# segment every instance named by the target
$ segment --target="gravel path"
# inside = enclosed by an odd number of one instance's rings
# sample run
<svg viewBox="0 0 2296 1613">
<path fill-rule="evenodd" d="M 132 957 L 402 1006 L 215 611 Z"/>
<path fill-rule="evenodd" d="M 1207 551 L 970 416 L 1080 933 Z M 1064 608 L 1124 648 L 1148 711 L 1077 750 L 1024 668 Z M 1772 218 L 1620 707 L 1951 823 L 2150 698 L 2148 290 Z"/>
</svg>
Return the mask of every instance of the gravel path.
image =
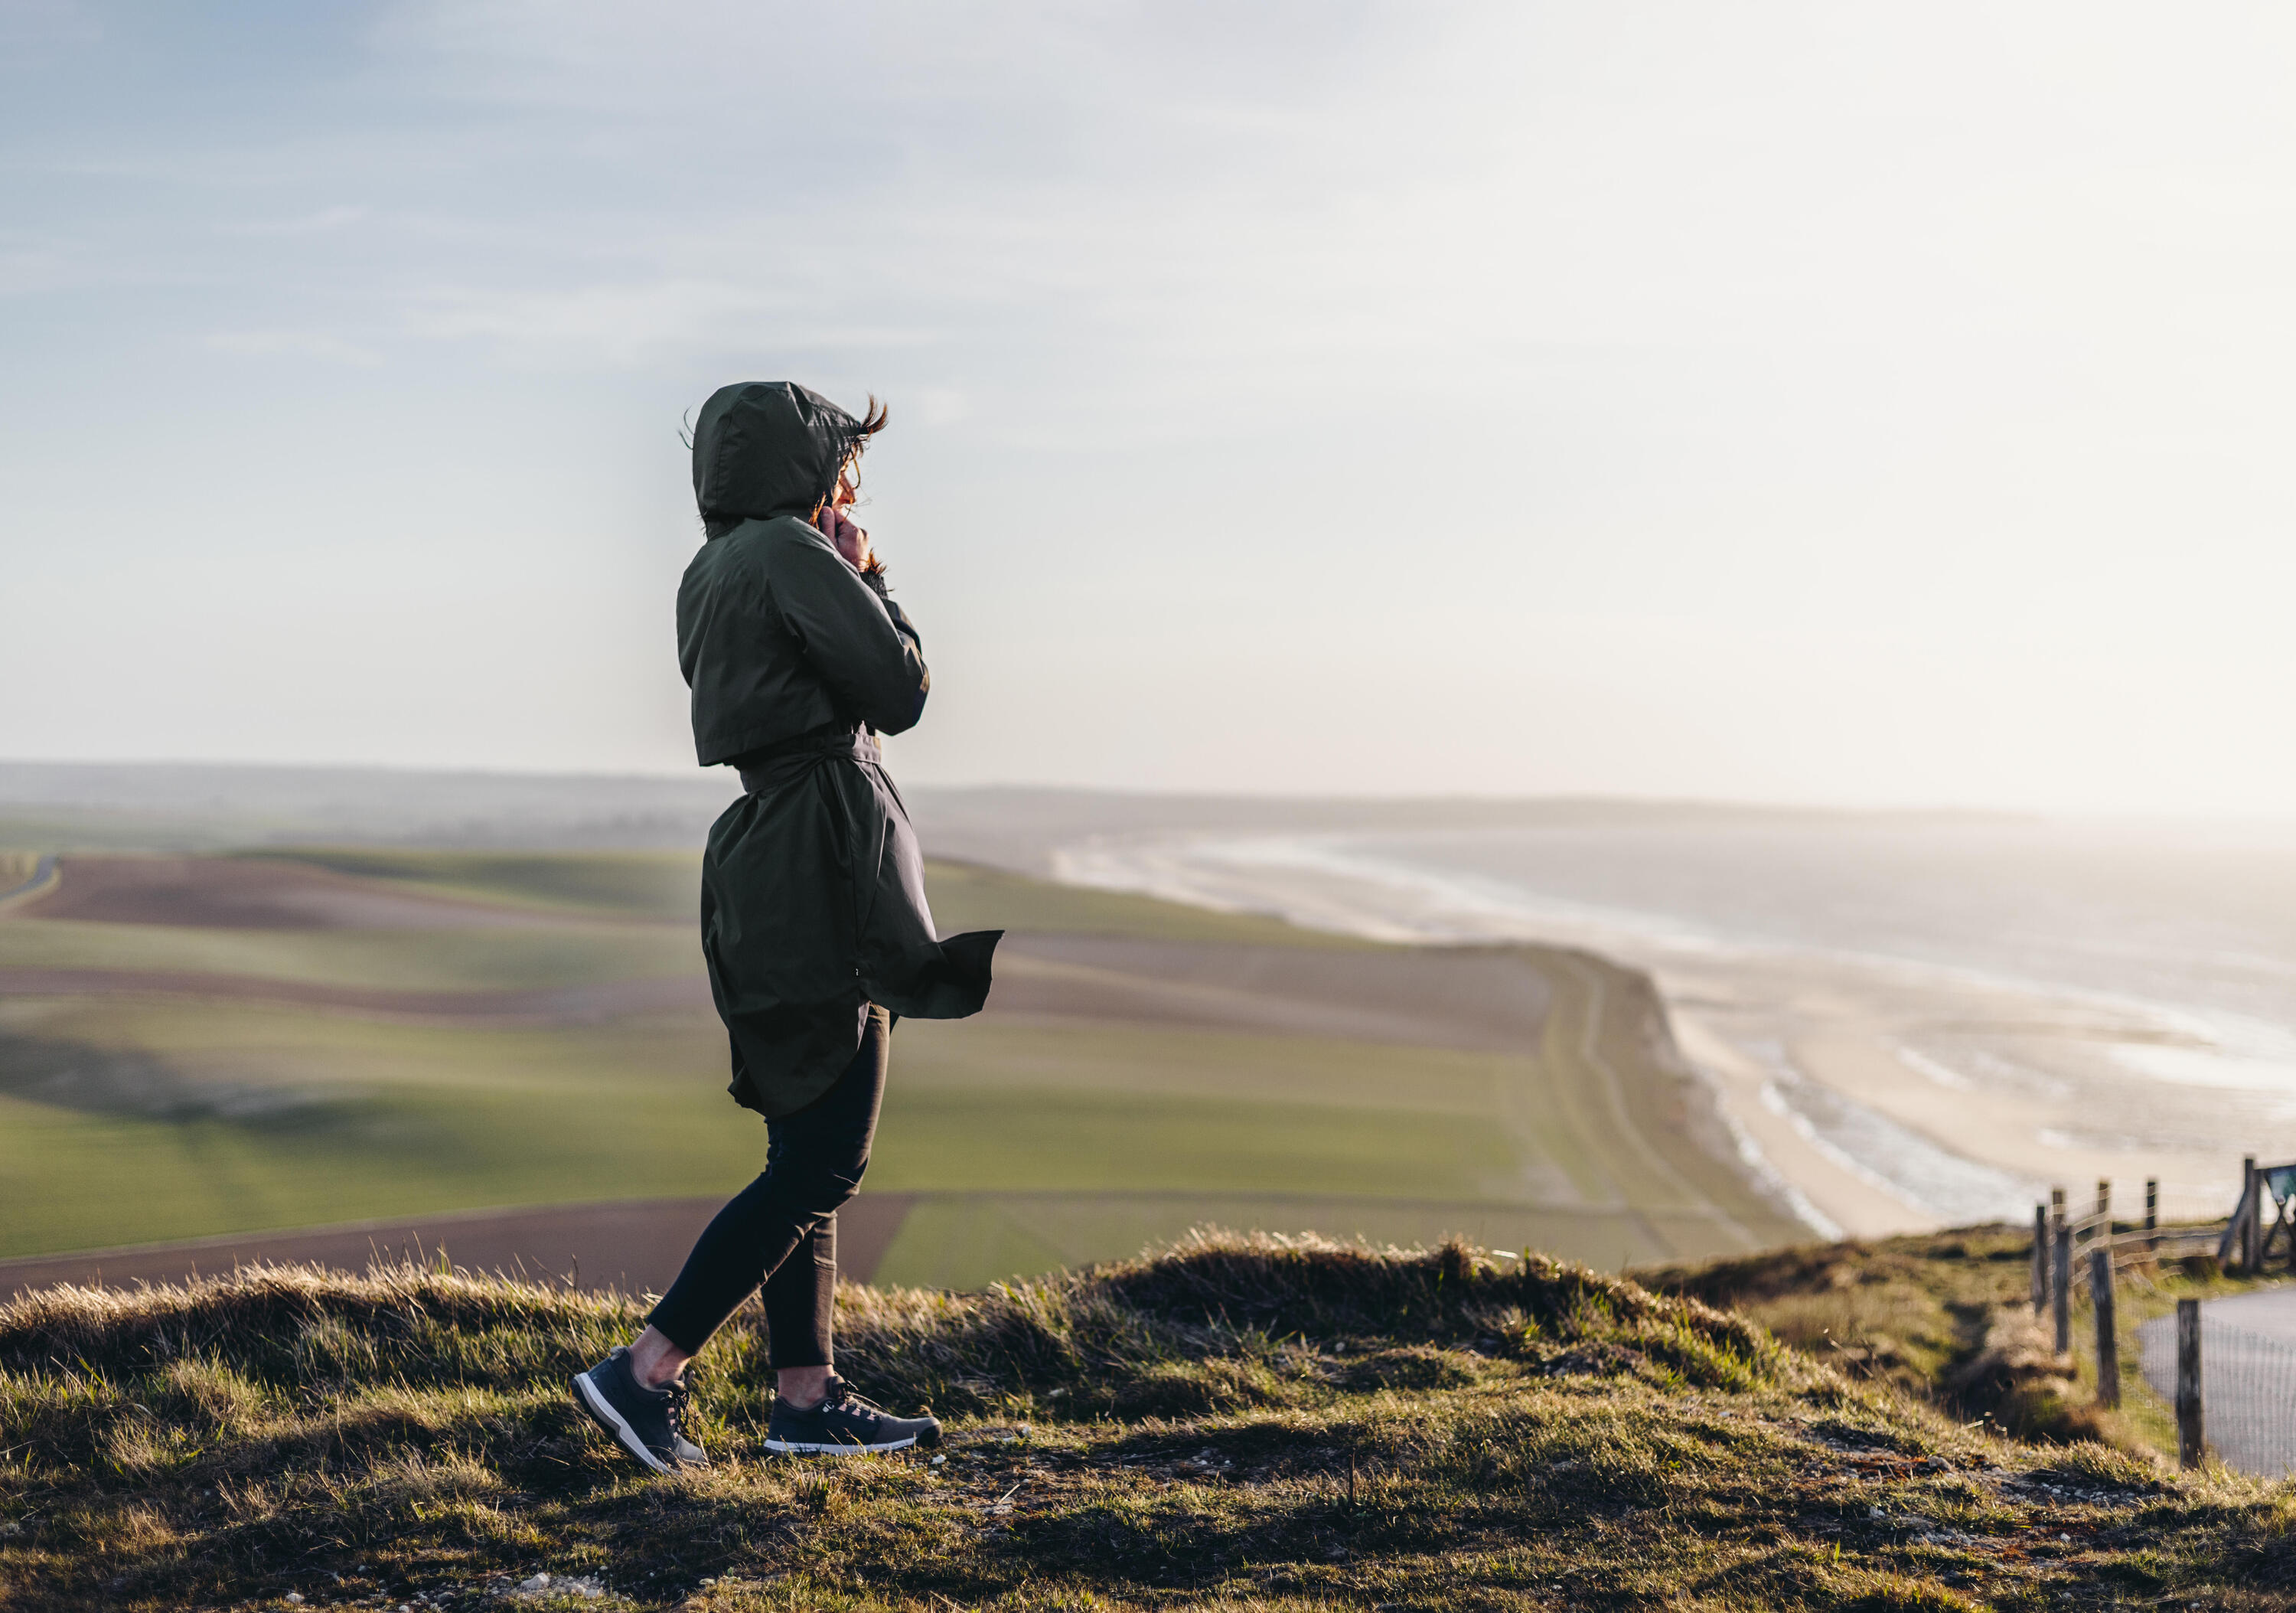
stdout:
<svg viewBox="0 0 2296 1613">
<path fill-rule="evenodd" d="M 712 1008 L 709 984 L 701 974 L 631 978 L 588 985 L 505 991 L 404 991 L 292 981 L 264 976 L 161 970 L 0 967 L 0 998 L 115 995 L 176 997 L 205 1001 L 252 1001 L 338 1011 L 385 1021 L 497 1026 L 596 1023 L 632 1014 Z"/>
<path fill-rule="evenodd" d="M 57 865 L 57 858 L 52 854 L 38 859 L 29 877 L 14 886 L 0 891 L 0 902 L 4 902 L 15 898 L 26 895 L 45 885 L 54 872 Z"/>
</svg>

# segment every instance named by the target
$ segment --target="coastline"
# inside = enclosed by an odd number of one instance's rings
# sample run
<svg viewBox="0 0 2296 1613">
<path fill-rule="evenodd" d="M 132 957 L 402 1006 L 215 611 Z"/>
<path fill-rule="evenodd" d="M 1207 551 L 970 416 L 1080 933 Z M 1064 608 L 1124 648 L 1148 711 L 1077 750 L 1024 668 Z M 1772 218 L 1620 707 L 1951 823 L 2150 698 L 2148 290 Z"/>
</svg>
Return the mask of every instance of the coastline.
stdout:
<svg viewBox="0 0 2296 1613">
<path fill-rule="evenodd" d="M 2111 1180 L 2122 1214 L 2140 1212 L 2144 1179 L 2158 1178 L 2164 1217 L 2221 1214 L 2236 1186 L 2239 1155 L 2296 1140 L 2287 1090 L 2269 1081 L 2222 1084 L 2206 1033 L 2175 1007 L 1885 956 L 1734 942 L 1680 919 L 1535 898 L 1496 882 L 1404 868 L 1349 853 L 1330 836 L 1198 836 L 1086 840 L 1054 852 L 1054 876 L 1067 883 L 1131 890 L 1211 908 L 1272 912 L 1300 925 L 1390 941 L 1463 943 L 1520 941 L 1581 946 L 1649 974 L 1660 990 L 1683 1053 L 1709 1083 L 1746 1171 L 1789 1206 L 1814 1237 L 1869 1237 L 2022 1216 L 2057 1183 L 2087 1206 L 2099 1180 Z M 2174 1074 L 2178 1061 L 2210 1066 L 2193 1081 Z"/>
</svg>

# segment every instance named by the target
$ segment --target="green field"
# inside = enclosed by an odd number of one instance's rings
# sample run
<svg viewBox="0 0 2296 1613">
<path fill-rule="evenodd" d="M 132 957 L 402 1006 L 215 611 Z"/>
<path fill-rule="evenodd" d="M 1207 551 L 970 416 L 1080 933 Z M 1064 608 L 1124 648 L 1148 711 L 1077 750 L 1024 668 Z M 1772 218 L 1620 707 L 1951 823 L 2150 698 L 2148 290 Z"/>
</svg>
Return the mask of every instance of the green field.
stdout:
<svg viewBox="0 0 2296 1613">
<path fill-rule="evenodd" d="M 59 922 L 0 923 L 0 967 L 184 971 L 344 987 L 412 991 L 488 991 L 577 985 L 690 973 L 701 967 L 695 938 L 664 926 L 573 922 L 546 929 L 282 932 Z"/>
<path fill-rule="evenodd" d="M 259 928 L 41 918 L 37 901 L 0 918 L 0 1257 L 500 1206 L 730 1194 L 762 1163 L 763 1125 L 726 1099 L 724 1038 L 697 983 L 693 858 L 650 854 L 526 855 L 331 849 L 235 856 L 365 889 L 435 897 L 516 917 L 493 927 Z M 991 1011 L 968 1023 L 903 1023 L 868 1190 L 917 1196 L 877 1280 L 959 1286 L 1131 1252 L 1205 1222 L 1419 1243 L 1451 1231 L 1512 1247 L 1535 1245 L 1605 1266 L 1742 1250 L 1789 1239 L 1793 1229 L 1680 1123 L 1683 1081 L 1651 1060 L 1636 978 L 1570 953 L 1534 959 L 1554 1000 L 1541 1035 L 1506 1051 L 1107 1018 L 1104 1009 Z M 1078 936 L 1328 954 L 1380 950 L 1250 915 L 1222 914 L 971 868 L 935 865 L 931 887 L 941 928 L 1006 927 L 1020 948 Z M 586 992 L 665 982 L 687 1006 L 585 1014 Z M 542 993 L 565 1008 L 562 1022 L 486 1023 L 492 993 Z"/>
</svg>

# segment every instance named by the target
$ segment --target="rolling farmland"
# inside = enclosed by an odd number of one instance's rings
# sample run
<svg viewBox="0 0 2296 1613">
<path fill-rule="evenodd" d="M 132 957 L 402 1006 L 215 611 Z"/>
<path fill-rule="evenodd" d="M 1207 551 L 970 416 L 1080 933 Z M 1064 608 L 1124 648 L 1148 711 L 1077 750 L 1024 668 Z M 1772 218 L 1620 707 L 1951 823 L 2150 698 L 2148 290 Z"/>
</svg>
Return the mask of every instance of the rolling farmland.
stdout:
<svg viewBox="0 0 2296 1613">
<path fill-rule="evenodd" d="M 761 1163 L 763 1127 L 724 1096 L 725 1057 L 693 933 L 695 860 L 669 853 L 440 852 L 350 848 L 207 856 L 65 856 L 53 883 L 0 912 L 0 1258 L 509 1206 L 722 1197 Z M 902 1024 L 877 1153 L 865 1189 L 896 1216 L 875 1278 L 958 1286 L 1130 1253 L 1201 1223 L 1416 1242 L 1453 1231 L 1499 1247 L 1539 1247 L 1607 1266 L 1742 1250 L 1792 1238 L 1793 1226 L 1742 1181 L 1640 978 L 1586 955 L 1546 949 L 1395 949 L 1228 915 L 942 863 L 931 876 L 941 928 L 1007 927 L 991 1008 L 972 1022 Z"/>
</svg>

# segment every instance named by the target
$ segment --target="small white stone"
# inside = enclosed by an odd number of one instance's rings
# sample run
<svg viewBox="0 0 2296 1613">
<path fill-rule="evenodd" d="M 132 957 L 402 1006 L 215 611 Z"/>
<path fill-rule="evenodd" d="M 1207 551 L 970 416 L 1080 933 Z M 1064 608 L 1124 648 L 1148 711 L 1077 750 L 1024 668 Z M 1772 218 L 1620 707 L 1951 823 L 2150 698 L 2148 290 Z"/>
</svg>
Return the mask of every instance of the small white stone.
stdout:
<svg viewBox="0 0 2296 1613">
<path fill-rule="evenodd" d="M 549 1575 L 545 1572 L 537 1574 L 522 1582 L 519 1587 L 521 1591 L 533 1592 L 546 1589 L 551 1582 Z"/>
</svg>

